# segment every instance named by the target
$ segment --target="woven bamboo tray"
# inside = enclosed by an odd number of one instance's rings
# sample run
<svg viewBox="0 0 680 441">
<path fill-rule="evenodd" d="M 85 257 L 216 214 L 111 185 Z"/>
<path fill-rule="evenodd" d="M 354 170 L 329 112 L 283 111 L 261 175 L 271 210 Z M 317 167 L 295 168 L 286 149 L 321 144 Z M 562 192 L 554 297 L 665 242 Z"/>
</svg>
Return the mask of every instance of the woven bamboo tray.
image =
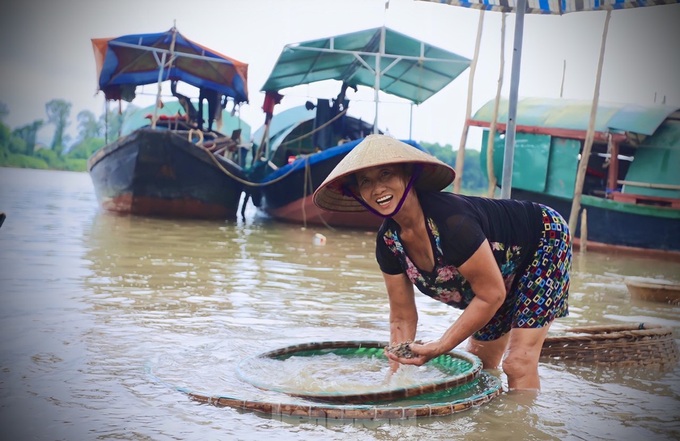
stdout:
<svg viewBox="0 0 680 441">
<path fill-rule="evenodd" d="M 239 378 L 262 389 L 285 393 L 289 395 L 307 399 L 332 403 L 355 404 L 375 403 L 398 400 L 448 390 L 469 383 L 474 380 L 480 375 L 482 368 L 481 360 L 474 355 L 461 351 L 451 351 L 427 362 L 445 374 L 445 378 L 437 381 L 415 385 L 411 387 L 384 388 L 380 386 L 374 390 L 359 393 L 347 392 L 328 392 L 324 391 L 314 392 L 307 392 L 293 389 L 270 383 L 268 379 L 260 375 L 252 376 L 240 368 L 253 360 L 265 358 L 283 360 L 294 356 L 301 357 L 312 357 L 327 354 L 333 354 L 345 357 L 361 357 L 386 359 L 384 348 L 387 342 L 369 341 L 328 341 L 322 342 L 299 344 L 264 353 L 242 362 L 237 370 Z"/>
<path fill-rule="evenodd" d="M 398 402 L 382 404 L 348 404 L 316 403 L 312 402 L 302 403 L 250 400 L 220 395 L 210 395 L 205 393 L 182 390 L 191 400 L 218 407 L 229 407 L 269 415 L 273 417 L 301 417 L 322 420 L 403 420 L 415 418 L 445 416 L 471 409 L 487 403 L 502 393 L 502 385 L 500 379 L 489 374 L 483 372 L 475 381 L 482 381 L 486 387 L 482 392 L 456 398 L 447 398 L 436 394 L 419 396 L 422 402 L 418 403 L 408 403 Z"/>
<path fill-rule="evenodd" d="M 652 324 L 634 324 L 589 326 L 571 328 L 567 330 L 569 335 L 561 336 L 550 336 L 545 340 L 541 353 L 541 357 L 545 358 L 621 366 L 659 366 L 663 367 L 676 365 L 680 356 L 671 328 Z"/>
<path fill-rule="evenodd" d="M 350 404 L 316 403 L 312 402 L 300 403 L 252 400 L 241 399 L 222 395 L 209 395 L 204 393 L 182 390 L 193 401 L 218 407 L 226 407 L 269 415 L 273 417 L 300 417 L 321 420 L 403 420 L 425 417 L 432 417 L 445 416 L 471 409 L 487 403 L 502 393 L 502 384 L 500 379 L 483 371 L 475 381 L 482 381 L 486 387 L 482 392 L 455 398 L 447 398 L 443 392 L 418 396 L 423 401 L 419 403 L 409 403 L 397 402 L 382 404 Z"/>
<path fill-rule="evenodd" d="M 486 404 L 502 392 L 502 384 L 500 379 L 481 370 L 481 362 L 476 356 L 460 351 L 453 351 L 430 361 L 450 374 L 446 380 L 405 389 L 393 389 L 370 394 L 351 395 L 347 394 L 323 395 L 297 394 L 293 391 L 282 391 L 282 401 L 251 400 L 219 394 L 209 394 L 177 388 L 192 400 L 218 407 L 227 407 L 279 417 L 300 417 L 321 420 L 398 420 L 449 415 Z M 337 341 L 295 345 L 262 354 L 257 357 L 263 357 L 284 359 L 291 356 L 313 356 L 331 352 L 344 356 L 384 357 L 383 349 L 387 342 L 367 341 Z M 265 379 L 257 380 L 242 372 L 238 376 L 257 387 L 269 389 Z M 295 398 L 303 400 L 295 403 Z"/>
</svg>

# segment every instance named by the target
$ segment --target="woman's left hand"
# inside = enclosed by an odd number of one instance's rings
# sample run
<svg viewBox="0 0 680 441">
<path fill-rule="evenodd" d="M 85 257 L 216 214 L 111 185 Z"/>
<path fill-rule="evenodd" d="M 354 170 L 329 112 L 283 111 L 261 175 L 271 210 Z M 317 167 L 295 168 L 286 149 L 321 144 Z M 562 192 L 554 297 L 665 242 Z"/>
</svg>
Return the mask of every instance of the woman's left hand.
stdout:
<svg viewBox="0 0 680 441">
<path fill-rule="evenodd" d="M 386 354 L 390 360 L 403 364 L 407 364 L 420 366 L 435 357 L 441 354 L 439 351 L 439 341 L 435 341 L 422 344 L 414 343 L 409 344 L 410 350 L 417 356 L 410 358 L 399 357 L 392 353 L 388 352 Z"/>
</svg>

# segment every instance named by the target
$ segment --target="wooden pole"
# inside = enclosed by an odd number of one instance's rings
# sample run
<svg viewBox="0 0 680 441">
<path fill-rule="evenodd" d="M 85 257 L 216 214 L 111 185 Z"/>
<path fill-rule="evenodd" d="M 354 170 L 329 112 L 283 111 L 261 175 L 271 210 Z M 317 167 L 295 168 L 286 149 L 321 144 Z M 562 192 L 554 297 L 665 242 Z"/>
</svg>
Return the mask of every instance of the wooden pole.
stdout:
<svg viewBox="0 0 680 441">
<path fill-rule="evenodd" d="M 619 150 L 619 146 L 618 142 L 614 141 L 612 136 L 610 134 L 608 142 L 608 149 L 610 156 L 608 166 L 607 193 L 611 193 L 617 190 L 618 184 L 619 161 L 618 156 Z"/>
<path fill-rule="evenodd" d="M 503 84 L 505 59 L 504 55 L 505 49 L 505 35 L 506 13 L 502 13 L 501 34 L 500 64 L 498 81 L 493 113 L 488 135 L 487 146 L 487 173 L 489 182 L 488 189 L 488 198 L 494 198 L 497 181 L 494 171 L 494 165 L 493 161 L 495 134 L 501 94 Z"/>
<path fill-rule="evenodd" d="M 560 98 L 562 98 L 563 97 L 564 85 L 566 73 L 566 60 L 567 59 L 563 60 L 563 68 L 561 85 L 560 90 Z"/>
<path fill-rule="evenodd" d="M 385 27 L 383 26 L 380 30 L 380 37 L 379 50 L 376 55 L 375 62 L 374 96 L 375 112 L 373 128 L 373 133 L 375 134 L 379 133 L 378 127 L 379 117 L 379 97 L 381 74 L 382 76 L 380 65 L 381 61 L 381 57 L 385 52 Z"/>
<path fill-rule="evenodd" d="M 457 154 L 455 167 L 457 176 L 454 182 L 453 193 L 460 193 L 461 189 L 464 165 L 465 147 L 468 134 L 469 124 L 469 120 L 471 116 L 472 98 L 474 79 L 479 52 L 481 39 L 483 28 L 484 14 L 485 10 L 481 10 L 479 18 L 474 55 L 470 66 L 470 70 L 468 86 L 468 92 L 465 118 L 464 125 Z"/>
<path fill-rule="evenodd" d="M 611 10 L 607 10 L 602 38 L 601 46 L 594 92 L 588 129 L 581 156 L 579 163 L 576 180 L 573 199 L 568 223 L 570 231 L 575 235 L 581 203 L 581 198 L 586 171 L 592 147 L 594 135 L 594 129 L 598 104 L 603 62 L 607 36 L 609 22 L 611 14 Z"/>
<path fill-rule="evenodd" d="M 581 216 L 581 224 L 580 247 L 580 253 L 585 253 L 587 250 L 588 231 L 587 228 L 587 209 L 583 209 Z"/>
</svg>

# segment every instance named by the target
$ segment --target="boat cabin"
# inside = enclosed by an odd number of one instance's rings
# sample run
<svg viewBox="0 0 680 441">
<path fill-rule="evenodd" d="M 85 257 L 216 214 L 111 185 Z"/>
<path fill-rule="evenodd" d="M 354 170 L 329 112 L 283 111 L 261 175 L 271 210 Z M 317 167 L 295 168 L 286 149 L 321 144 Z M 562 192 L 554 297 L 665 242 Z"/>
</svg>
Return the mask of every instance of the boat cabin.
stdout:
<svg viewBox="0 0 680 441">
<path fill-rule="evenodd" d="M 680 112 L 677 107 L 601 103 L 598 107 L 592 148 L 588 163 L 582 194 L 631 204 L 648 205 L 680 209 Z M 557 99 L 529 98 L 518 101 L 516 135 L 513 168 L 513 189 L 545 194 L 563 198 L 573 199 L 578 165 L 585 140 L 591 109 L 591 102 Z M 501 181 L 507 114 L 499 112 L 497 130 L 494 136 L 493 151 L 494 170 L 497 180 Z M 469 120 L 470 125 L 486 128 L 490 126 L 494 101 L 490 101 Z M 486 172 L 489 130 L 484 130 L 482 142 L 482 166 Z"/>
</svg>

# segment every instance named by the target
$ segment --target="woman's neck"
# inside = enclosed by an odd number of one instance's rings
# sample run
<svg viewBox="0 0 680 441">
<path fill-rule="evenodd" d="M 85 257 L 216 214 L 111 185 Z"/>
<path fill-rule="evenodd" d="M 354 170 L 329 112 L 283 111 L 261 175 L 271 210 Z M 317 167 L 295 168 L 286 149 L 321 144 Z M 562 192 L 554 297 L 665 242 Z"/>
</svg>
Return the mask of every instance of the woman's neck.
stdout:
<svg viewBox="0 0 680 441">
<path fill-rule="evenodd" d="M 399 211 L 393 218 L 399 225 L 402 231 L 415 230 L 424 225 L 424 214 L 417 195 L 415 191 L 411 190 L 407 196 L 402 207 Z"/>
</svg>

